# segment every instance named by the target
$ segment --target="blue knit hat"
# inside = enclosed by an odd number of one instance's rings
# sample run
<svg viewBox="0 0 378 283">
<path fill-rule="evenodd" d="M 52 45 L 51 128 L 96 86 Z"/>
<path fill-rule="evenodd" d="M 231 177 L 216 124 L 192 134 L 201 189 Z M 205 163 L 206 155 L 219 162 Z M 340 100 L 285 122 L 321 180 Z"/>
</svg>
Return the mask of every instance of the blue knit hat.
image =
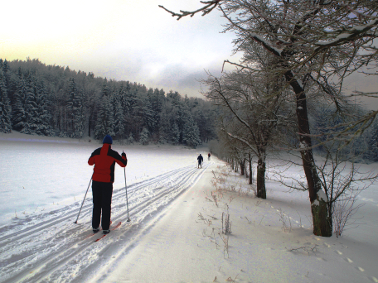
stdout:
<svg viewBox="0 0 378 283">
<path fill-rule="evenodd" d="M 110 135 L 106 135 L 103 140 L 103 144 L 107 143 L 108 144 L 112 144 L 112 137 Z"/>
</svg>

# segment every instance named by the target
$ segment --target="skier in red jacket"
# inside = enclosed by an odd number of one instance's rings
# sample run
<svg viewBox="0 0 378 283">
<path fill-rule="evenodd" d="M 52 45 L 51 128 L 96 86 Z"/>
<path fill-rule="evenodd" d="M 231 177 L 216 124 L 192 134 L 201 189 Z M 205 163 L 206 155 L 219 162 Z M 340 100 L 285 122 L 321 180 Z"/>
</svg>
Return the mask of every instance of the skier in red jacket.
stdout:
<svg viewBox="0 0 378 283">
<path fill-rule="evenodd" d="M 120 157 L 119 153 L 111 149 L 112 139 L 110 135 L 106 135 L 103 140 L 103 146 L 93 151 L 88 161 L 88 165 L 95 165 L 92 180 L 93 206 L 92 226 L 95 233 L 99 231 L 100 219 L 104 235 L 105 234 L 109 233 L 112 193 L 113 193 L 114 171 L 115 163 L 118 163 L 121 167 L 125 167 L 127 164 L 127 158 L 124 151 Z M 102 212 L 102 218 L 100 217 Z"/>
</svg>

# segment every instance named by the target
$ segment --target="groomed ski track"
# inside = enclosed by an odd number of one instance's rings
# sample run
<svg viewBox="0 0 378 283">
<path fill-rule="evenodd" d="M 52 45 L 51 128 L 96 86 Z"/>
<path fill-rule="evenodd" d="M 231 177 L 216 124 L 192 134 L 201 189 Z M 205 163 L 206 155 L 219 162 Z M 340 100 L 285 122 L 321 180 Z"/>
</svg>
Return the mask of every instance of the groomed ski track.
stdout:
<svg viewBox="0 0 378 283">
<path fill-rule="evenodd" d="M 51 212 L 32 216 L 23 219 L 15 220 L 16 223 L 0 228 L 0 282 L 84 282 L 97 275 L 107 265 L 116 260 L 122 250 L 133 245 L 133 241 L 146 230 L 150 228 L 149 223 L 157 221 L 158 213 L 184 192 L 192 187 L 212 163 L 205 163 L 202 169 L 198 169 L 192 165 L 183 167 L 128 186 L 129 211 L 131 222 L 127 223 L 126 193 L 124 188 L 114 190 L 112 202 L 112 221 L 114 225 L 121 221 L 122 226 L 97 243 L 93 241 L 102 236 L 101 232 L 92 236 L 91 225 L 92 203 L 91 192 L 88 192 L 87 198 L 82 209 L 78 224 L 74 224 L 81 204 L 81 200 L 73 204 Z"/>
</svg>

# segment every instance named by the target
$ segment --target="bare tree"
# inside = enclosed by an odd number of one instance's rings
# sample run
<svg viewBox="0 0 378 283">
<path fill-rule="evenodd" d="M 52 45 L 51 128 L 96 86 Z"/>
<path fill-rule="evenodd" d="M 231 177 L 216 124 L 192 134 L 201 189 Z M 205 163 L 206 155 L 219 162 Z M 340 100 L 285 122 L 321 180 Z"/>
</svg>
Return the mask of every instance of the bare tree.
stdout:
<svg viewBox="0 0 378 283">
<path fill-rule="evenodd" d="M 319 173 L 322 186 L 326 193 L 329 200 L 328 205 L 329 217 L 333 219 L 335 235 L 340 237 L 348 221 L 362 204 L 355 206 L 357 195 L 363 190 L 367 188 L 377 179 L 378 175 L 371 172 L 364 172 L 352 161 L 354 160 L 348 161 L 351 157 L 344 158 L 345 154 L 338 150 L 335 150 L 334 143 L 324 145 L 326 153 L 326 155 L 322 164 L 317 168 Z"/>
<path fill-rule="evenodd" d="M 239 148 L 247 148 L 239 151 L 247 153 L 243 154 L 243 159 L 246 159 L 248 153 L 252 153 L 258 158 L 257 171 L 257 197 L 265 199 L 266 197 L 265 181 L 266 161 L 267 150 L 276 142 L 279 135 L 279 129 L 285 125 L 289 117 L 282 115 L 280 111 L 287 103 L 287 92 L 277 93 L 280 84 L 278 81 L 272 82 L 271 78 L 255 75 L 248 70 L 225 74 L 219 79 L 210 75 L 206 83 L 211 89 L 204 95 L 216 104 L 222 107 L 225 112 L 231 115 L 228 123 L 222 122 L 221 129 L 229 140 L 235 145 L 239 144 Z"/>
<path fill-rule="evenodd" d="M 327 99 L 331 101 L 341 110 L 340 97 L 344 79 L 364 66 L 368 67 L 376 64 L 378 53 L 378 48 L 373 44 L 378 35 L 378 6 L 375 1 L 365 0 L 358 1 L 346 0 L 339 1 L 325 0 L 307 0 L 299 1 L 277 0 L 223 0 L 219 1 L 203 1 L 203 7 L 195 11 L 176 13 L 166 10 L 179 19 L 183 17 L 201 12 L 207 14 L 216 7 L 220 10 L 229 23 L 225 30 L 234 31 L 237 35 L 235 42 L 237 49 L 248 43 L 257 42 L 277 58 L 275 66 L 272 70 L 275 76 L 280 73 L 296 95 L 296 111 L 303 168 L 306 176 L 313 219 L 313 231 L 315 235 L 324 236 L 332 236 L 332 221 L 329 217 L 327 196 L 322 188 L 321 183 L 313 157 L 311 134 L 308 120 L 307 103 L 308 90 L 316 86 L 328 95 Z M 377 115 L 378 111 L 374 111 L 364 119 L 358 121 L 343 131 L 355 131 L 358 127 L 369 125 L 366 121 Z M 240 63 L 231 63 L 241 68 L 254 69 L 253 63 L 246 58 Z"/>
<path fill-rule="evenodd" d="M 319 158 L 317 166 L 317 170 L 319 173 L 321 185 L 327 196 L 328 200 L 327 204 L 328 208 L 329 217 L 333 222 L 333 230 L 337 237 L 341 235 L 353 216 L 362 205 L 357 203 L 357 196 L 364 190 L 368 188 L 371 184 L 377 180 L 378 174 L 370 171 L 365 171 L 359 166 L 357 166 L 353 159 L 353 153 L 349 154 L 338 149 L 339 146 L 337 141 L 323 143 L 325 155 Z M 295 162 L 295 158 L 290 158 L 285 165 L 281 164 L 279 169 L 273 173 L 273 180 L 280 182 L 283 185 L 291 189 L 296 190 L 307 191 L 307 186 L 301 180 L 294 178 L 285 175 L 285 171 L 292 166 L 301 166 Z"/>
</svg>

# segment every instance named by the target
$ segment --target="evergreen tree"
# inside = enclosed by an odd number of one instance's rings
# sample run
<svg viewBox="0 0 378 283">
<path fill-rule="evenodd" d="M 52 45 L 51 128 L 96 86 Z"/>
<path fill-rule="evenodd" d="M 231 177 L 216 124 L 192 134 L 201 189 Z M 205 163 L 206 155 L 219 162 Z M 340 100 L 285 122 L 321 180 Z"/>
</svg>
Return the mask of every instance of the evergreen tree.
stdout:
<svg viewBox="0 0 378 283">
<path fill-rule="evenodd" d="M 51 135 L 51 125 L 50 127 L 51 116 L 48 110 L 48 102 L 46 96 L 46 90 L 43 82 L 36 84 L 36 91 L 35 95 L 37 108 L 38 121 L 38 125 L 36 133 L 39 135 L 43 135 L 47 136 Z"/>
<path fill-rule="evenodd" d="M 176 122 L 175 121 L 172 125 L 171 135 L 171 139 L 170 139 L 173 145 L 174 144 L 179 144 L 180 140 L 180 131 L 178 126 Z"/>
<path fill-rule="evenodd" d="M 0 131 L 6 133 L 10 133 L 12 128 L 11 123 L 11 107 L 7 92 L 5 78 L 5 76 L 2 70 L 0 68 Z"/>
<path fill-rule="evenodd" d="M 375 162 L 377 162 L 378 160 L 378 123 L 376 122 L 373 126 L 371 136 L 368 142 L 368 150 L 365 154 L 365 156 L 366 158 Z"/>
<path fill-rule="evenodd" d="M 160 116 L 165 98 L 165 94 L 163 90 L 157 90 L 159 89 L 152 90 L 152 87 L 148 92 L 148 98 L 150 106 L 151 112 L 151 117 L 150 128 L 152 133 L 154 133 L 158 134 L 159 130 L 160 120 Z"/>
<path fill-rule="evenodd" d="M 188 113 L 186 122 L 185 122 L 183 130 L 183 142 L 187 144 L 187 145 L 191 147 L 196 148 L 201 142 L 199 134 L 199 129 L 191 114 L 189 113 Z"/>
<path fill-rule="evenodd" d="M 82 138 L 84 133 L 84 120 L 85 122 L 84 107 L 83 103 L 84 101 L 84 94 L 82 91 L 78 91 L 75 95 L 74 99 L 73 100 L 73 107 L 72 112 L 73 110 L 73 128 L 74 132 L 73 137 L 78 138 Z"/>
<path fill-rule="evenodd" d="M 69 80 L 69 92 L 67 104 L 67 113 L 68 119 L 67 124 L 68 122 L 68 128 L 71 133 L 70 136 L 76 138 L 81 138 L 84 133 L 84 123 L 85 119 L 84 110 L 84 95 L 83 91 L 79 90 L 76 83 L 73 78 Z"/>
<path fill-rule="evenodd" d="M 125 85 L 123 87 L 121 91 L 124 94 L 125 98 L 125 105 L 123 105 L 124 108 L 126 112 L 127 113 L 131 115 L 131 114 L 136 103 L 138 91 L 138 89 L 136 85 L 132 85 L 127 81 Z"/>
<path fill-rule="evenodd" d="M 24 127 L 21 131 L 22 133 L 29 134 L 36 134 L 38 129 L 39 119 L 38 114 L 38 110 L 35 93 L 36 92 L 35 88 L 35 84 L 31 75 L 29 74 L 27 78 L 26 88 L 25 105 L 24 107 L 26 120 L 25 121 Z"/>
<path fill-rule="evenodd" d="M 143 129 L 140 135 L 140 143 L 144 145 L 147 145 L 149 140 L 149 130 L 148 132 L 147 128 L 143 128 Z"/>
<path fill-rule="evenodd" d="M 132 132 L 130 132 L 129 137 L 127 139 L 127 144 L 133 144 L 135 140 L 134 139 Z"/>
<path fill-rule="evenodd" d="M 101 103 L 100 108 L 98 112 L 96 125 L 95 128 L 95 135 L 96 139 L 102 139 L 105 135 L 110 134 L 108 135 L 114 136 L 115 135 L 114 130 L 114 113 L 112 103 L 112 99 L 110 94 L 110 90 L 108 86 L 104 85 L 103 87 Z"/>
<path fill-rule="evenodd" d="M 136 134 L 135 128 L 134 117 L 134 107 L 136 103 L 136 100 L 137 90 L 136 86 L 131 84 L 127 81 L 121 85 L 120 93 L 122 106 L 124 118 L 124 122 L 123 127 L 124 127 L 125 135 L 132 133 Z"/>
<path fill-rule="evenodd" d="M 170 142 L 171 142 L 171 135 L 172 127 L 170 123 L 170 108 L 168 103 L 164 103 L 164 105 L 162 107 L 162 111 L 160 112 L 159 127 L 159 142 L 163 143 Z"/>
<path fill-rule="evenodd" d="M 125 132 L 125 128 L 124 115 L 121 103 L 117 103 L 116 105 L 115 103 L 115 122 L 114 127 L 115 137 L 122 139 L 124 138 Z"/>
<path fill-rule="evenodd" d="M 75 120 L 73 108 L 75 97 L 77 94 L 77 89 L 75 81 L 72 77 L 70 80 L 69 78 L 68 94 L 68 98 L 66 106 L 67 120 L 67 130 L 72 133 L 70 135 L 72 138 L 74 135 L 74 118 Z"/>
<path fill-rule="evenodd" d="M 190 110 L 192 114 L 193 118 L 197 124 L 198 128 L 199 128 L 200 138 L 202 141 L 206 142 L 212 139 L 216 138 L 214 121 L 216 120 L 216 116 L 214 114 L 214 107 L 212 107 L 211 103 L 197 98 L 190 98 Z"/>
<path fill-rule="evenodd" d="M 12 108 L 12 121 L 13 129 L 17 131 L 20 131 L 24 129 L 26 122 L 25 104 L 26 100 L 27 87 L 26 82 L 21 73 L 20 71 L 19 74 L 19 82 L 17 88 L 17 90 L 15 96 L 15 102 Z"/>
<path fill-rule="evenodd" d="M 178 144 L 179 143 L 184 143 L 183 138 L 184 125 L 186 121 L 185 110 L 186 107 L 182 98 L 179 94 L 178 92 L 173 92 L 171 91 L 167 96 L 168 101 L 170 102 L 172 106 L 171 113 L 171 125 L 176 124 L 178 128 L 179 136 Z M 176 141 L 176 135 L 174 138 Z M 177 133 L 176 131 L 175 134 Z"/>
<path fill-rule="evenodd" d="M 118 91 L 112 94 L 112 103 L 114 114 L 114 128 L 115 138 L 122 139 L 126 138 L 125 137 L 125 119 L 123 107 L 122 105 L 125 103 L 124 99 L 124 95 L 121 94 L 122 88 Z"/>
<path fill-rule="evenodd" d="M 148 92 L 144 87 L 139 94 L 137 98 L 137 102 L 135 106 L 135 117 L 139 117 L 137 118 L 142 122 L 140 126 L 142 127 L 146 127 L 149 132 L 149 133 L 153 133 L 155 128 L 156 122 L 154 119 L 154 114 L 153 112 L 151 103 L 149 99 L 149 93 L 153 93 L 151 88 Z"/>
<path fill-rule="evenodd" d="M 127 108 L 126 103 L 127 105 L 126 98 L 126 91 L 124 85 L 121 85 L 121 87 L 115 100 L 115 123 L 114 127 L 115 135 L 116 138 L 124 139 L 126 135 L 125 114 L 125 109 Z"/>
<path fill-rule="evenodd" d="M 11 74 L 8 61 L 6 60 L 2 61 L 0 58 L 0 71 L 2 68 L 4 79 L 4 84 L 7 91 L 8 97 L 9 99 L 10 91 L 10 78 Z"/>
<path fill-rule="evenodd" d="M 99 111 L 97 117 L 97 119 L 95 129 L 95 138 L 101 140 L 104 136 L 108 134 L 112 136 L 114 134 L 112 131 L 112 125 L 110 122 L 109 112 L 106 108 L 105 106 L 102 106 Z"/>
</svg>

